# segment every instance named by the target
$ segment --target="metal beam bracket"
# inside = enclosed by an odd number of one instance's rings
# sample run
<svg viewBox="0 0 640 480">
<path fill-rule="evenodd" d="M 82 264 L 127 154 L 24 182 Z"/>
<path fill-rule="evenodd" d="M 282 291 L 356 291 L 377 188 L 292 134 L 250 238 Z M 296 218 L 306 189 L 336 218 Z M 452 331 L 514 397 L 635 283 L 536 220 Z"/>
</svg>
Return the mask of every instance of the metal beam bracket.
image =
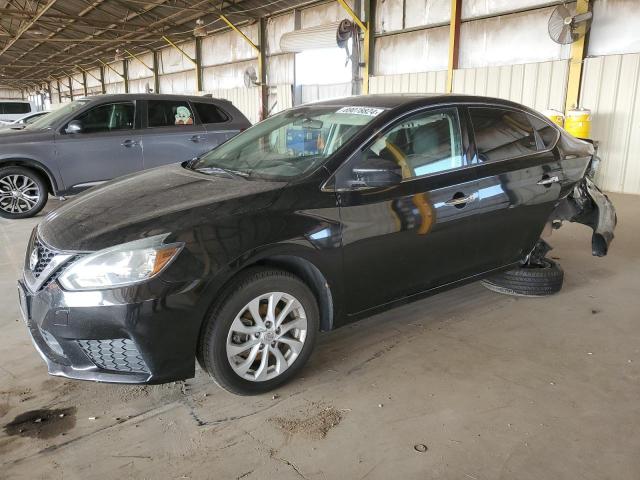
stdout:
<svg viewBox="0 0 640 480">
<path fill-rule="evenodd" d="M 103 61 L 100 59 L 97 60 L 105 67 L 109 69 L 115 73 L 119 76 L 124 79 L 126 78 L 124 74 L 122 74 L 108 64 Z"/>
<path fill-rule="evenodd" d="M 195 66 L 197 66 L 197 63 L 195 59 L 194 59 L 190 56 L 181 48 L 173 42 L 167 37 L 163 35 L 162 37 L 167 43 L 178 51 L 186 58 Z"/>
<path fill-rule="evenodd" d="M 140 58 L 135 54 L 126 49 L 123 50 L 131 57 L 128 58 L 132 58 L 137 60 L 138 61 L 149 70 L 153 72 L 153 68 L 148 65 Z"/>
</svg>

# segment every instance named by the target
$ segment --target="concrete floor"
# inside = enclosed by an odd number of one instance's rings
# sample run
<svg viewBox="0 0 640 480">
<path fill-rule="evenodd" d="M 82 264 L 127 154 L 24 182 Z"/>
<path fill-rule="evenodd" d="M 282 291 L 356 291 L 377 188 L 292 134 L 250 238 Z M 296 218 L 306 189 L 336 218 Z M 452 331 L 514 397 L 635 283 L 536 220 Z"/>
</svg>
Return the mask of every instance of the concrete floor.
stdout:
<svg viewBox="0 0 640 480">
<path fill-rule="evenodd" d="M 273 394 L 249 398 L 235 397 L 217 388 L 201 371 L 188 382 L 150 387 L 122 386 L 76 382 L 47 376 L 44 365 L 31 344 L 18 313 L 15 285 L 29 232 L 39 219 L 0 222 L 0 426 L 0 478 L 23 479 L 189 478 L 376 479 L 599 479 L 640 479 L 640 267 L 640 196 L 612 195 L 620 220 L 610 255 L 602 259 L 590 256 L 590 232 L 584 226 L 566 225 L 550 239 L 566 272 L 564 291 L 548 299 L 530 299 L 501 296 L 475 283 L 374 317 L 323 336 L 303 376 Z M 18 417 L 27 420 L 17 426 L 8 425 Z M 417 451 L 415 445 L 426 445 L 427 451 Z"/>
</svg>

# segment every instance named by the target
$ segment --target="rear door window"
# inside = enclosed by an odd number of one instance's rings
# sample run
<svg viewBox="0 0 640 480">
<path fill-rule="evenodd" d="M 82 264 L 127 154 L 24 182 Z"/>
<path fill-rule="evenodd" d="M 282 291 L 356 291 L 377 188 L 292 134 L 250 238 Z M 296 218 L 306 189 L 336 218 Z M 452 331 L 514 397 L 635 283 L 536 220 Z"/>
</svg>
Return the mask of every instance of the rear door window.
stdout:
<svg viewBox="0 0 640 480">
<path fill-rule="evenodd" d="M 89 110 L 75 119 L 82 123 L 82 133 L 97 133 L 133 129 L 135 113 L 135 105 L 131 102 L 119 102 L 99 105 Z"/>
<path fill-rule="evenodd" d="M 544 149 L 537 139 L 537 135 L 526 114 L 517 111 L 488 107 L 470 107 L 469 110 L 474 130 L 478 161 L 483 162 L 491 162 L 533 154 Z"/>
<path fill-rule="evenodd" d="M 157 127 L 173 127 L 175 126 L 182 127 L 195 124 L 194 117 L 191 107 L 187 101 L 171 100 L 148 100 L 148 127 L 154 128 Z"/>
<path fill-rule="evenodd" d="M 207 103 L 199 102 L 192 102 L 193 105 L 200 119 L 201 123 L 206 124 L 222 123 L 227 121 L 229 119 L 228 115 L 215 105 Z"/>
<path fill-rule="evenodd" d="M 0 113 L 5 114 L 25 114 L 31 112 L 31 107 L 29 103 L 21 102 L 2 102 L 0 105 Z"/>
<path fill-rule="evenodd" d="M 549 149 L 554 147 L 557 141 L 559 136 L 559 132 L 556 128 L 545 121 L 539 118 L 532 115 L 527 115 L 538 137 L 539 142 L 543 147 L 543 149 Z"/>
</svg>

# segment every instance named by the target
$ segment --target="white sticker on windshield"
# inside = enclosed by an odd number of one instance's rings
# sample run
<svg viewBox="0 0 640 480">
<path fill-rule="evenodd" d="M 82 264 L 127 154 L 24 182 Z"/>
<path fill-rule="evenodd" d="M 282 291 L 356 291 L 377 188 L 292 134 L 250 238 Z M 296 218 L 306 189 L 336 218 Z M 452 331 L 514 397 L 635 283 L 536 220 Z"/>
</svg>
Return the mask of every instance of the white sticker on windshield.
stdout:
<svg viewBox="0 0 640 480">
<path fill-rule="evenodd" d="M 346 107 L 339 108 L 336 113 L 342 113 L 371 116 L 374 117 L 378 115 L 385 110 L 382 108 L 368 107 L 356 106 L 350 106 Z"/>
</svg>

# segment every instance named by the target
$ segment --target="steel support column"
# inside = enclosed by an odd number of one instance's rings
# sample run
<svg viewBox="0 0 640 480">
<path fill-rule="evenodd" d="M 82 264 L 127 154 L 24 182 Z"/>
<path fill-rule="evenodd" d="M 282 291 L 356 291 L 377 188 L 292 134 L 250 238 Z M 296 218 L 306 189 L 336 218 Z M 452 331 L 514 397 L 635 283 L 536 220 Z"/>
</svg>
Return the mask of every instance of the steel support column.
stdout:
<svg viewBox="0 0 640 480">
<path fill-rule="evenodd" d="M 449 47 L 448 64 L 447 77 L 446 92 L 450 94 L 453 90 L 453 72 L 458 68 L 459 50 L 460 24 L 461 22 L 462 0 L 451 0 L 451 10 L 449 30 Z"/>
<path fill-rule="evenodd" d="M 158 59 L 159 53 L 156 49 L 153 52 L 153 73 L 154 89 L 154 93 L 158 94 L 160 92 L 159 69 L 158 67 L 159 63 Z"/>
<path fill-rule="evenodd" d="M 262 17 L 259 19 L 258 38 L 259 47 L 258 52 L 258 78 L 260 83 L 261 93 L 261 105 L 262 119 L 267 118 L 269 114 L 268 89 L 267 78 L 267 69 L 266 46 L 267 42 L 266 31 L 266 18 Z"/>
<path fill-rule="evenodd" d="M 123 69 L 123 73 L 122 77 L 124 81 L 124 85 L 125 93 L 129 93 L 129 85 L 128 66 L 128 62 L 125 58 L 122 62 Z"/>
<path fill-rule="evenodd" d="M 347 13 L 358 26 L 363 34 L 363 53 L 362 74 L 362 91 L 365 95 L 369 93 L 369 76 L 372 71 L 372 61 L 374 50 L 374 37 L 373 33 L 375 26 L 375 0 L 365 0 L 364 5 L 366 18 L 366 22 L 363 22 L 350 6 L 346 2 L 346 0 L 338 0 L 338 2 Z"/>
<path fill-rule="evenodd" d="M 196 90 L 199 92 L 203 91 L 203 82 L 202 59 L 202 39 L 199 37 L 195 37 L 195 57 L 196 65 L 195 63 L 196 71 Z"/>
<path fill-rule="evenodd" d="M 103 66 L 99 67 L 100 75 L 101 94 L 106 94 L 106 87 L 104 79 L 105 77 L 105 71 Z"/>
<path fill-rule="evenodd" d="M 579 106 L 579 98 L 582 75 L 582 69 L 586 51 L 585 44 L 586 46 L 587 35 L 585 31 L 585 22 L 578 24 L 578 32 L 582 34 L 581 38 L 571 44 L 571 53 L 568 76 L 567 91 L 565 106 L 565 113 L 570 110 Z M 588 12 L 590 8 L 590 0 L 577 0 L 576 11 L 578 15 Z"/>
</svg>

